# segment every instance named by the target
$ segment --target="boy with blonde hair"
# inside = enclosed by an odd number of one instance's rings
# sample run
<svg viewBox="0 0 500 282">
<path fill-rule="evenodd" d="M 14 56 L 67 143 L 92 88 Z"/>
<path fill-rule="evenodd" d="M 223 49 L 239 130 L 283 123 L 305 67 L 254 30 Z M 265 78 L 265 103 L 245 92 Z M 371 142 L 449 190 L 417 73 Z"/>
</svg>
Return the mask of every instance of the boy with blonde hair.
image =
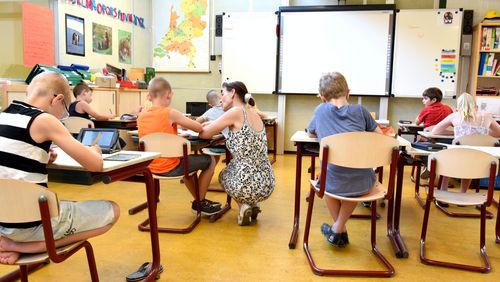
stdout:
<svg viewBox="0 0 500 282">
<path fill-rule="evenodd" d="M 50 146 L 53 142 L 85 168 L 90 171 L 102 171 L 103 162 L 99 146 L 86 147 L 73 138 L 59 120 L 68 116 L 67 104 L 70 100 L 70 90 L 67 80 L 59 74 L 52 72 L 46 72 L 36 76 L 27 88 L 28 95 L 26 102 L 14 101 L 0 114 L 0 178 L 22 180 L 47 187 L 48 176 L 46 166 L 54 161 L 58 155 L 51 151 Z M 116 203 L 109 201 L 87 201 L 81 202 L 59 201 L 59 216 L 51 219 L 56 247 L 62 246 L 102 234 L 109 230 L 117 220 L 119 216 L 119 208 Z M 19 257 L 20 253 L 37 253 L 46 251 L 43 230 L 40 221 L 17 223 L 0 223 L 0 263 L 7 264 L 14 264 Z M 0 187 L 0 198 L 2 191 Z"/>
<path fill-rule="evenodd" d="M 149 91 L 148 99 L 152 102 L 152 106 L 141 114 L 137 121 L 139 138 L 152 133 L 159 132 L 173 134 L 177 134 L 177 124 L 185 128 L 198 132 L 202 131 L 202 126 L 201 124 L 186 117 L 180 112 L 169 107 L 173 97 L 172 89 L 169 82 L 165 79 L 161 77 L 157 77 L 150 81 L 148 89 Z M 189 172 L 201 170 L 199 176 L 200 206 L 203 215 L 211 215 L 216 213 L 222 209 L 220 203 L 211 201 L 205 198 L 210 183 L 214 173 L 216 163 L 212 157 L 205 155 L 189 155 L 188 160 L 189 168 Z M 180 176 L 184 174 L 183 168 L 184 162 L 184 158 L 171 158 L 161 157 L 152 161 L 149 167 L 153 173 L 162 176 Z M 184 177 L 184 182 L 194 199 L 195 197 L 195 187 L 194 178 L 196 175 Z M 192 203 L 192 211 L 196 213 L 196 199 Z"/>
<path fill-rule="evenodd" d="M 200 123 L 211 122 L 211 121 L 215 120 L 224 114 L 224 110 L 222 109 L 221 98 L 221 94 L 217 92 L 218 91 L 212 89 L 207 93 L 206 97 L 208 104 L 211 108 L 208 110 L 201 116 L 196 119 L 196 121 Z"/>
</svg>

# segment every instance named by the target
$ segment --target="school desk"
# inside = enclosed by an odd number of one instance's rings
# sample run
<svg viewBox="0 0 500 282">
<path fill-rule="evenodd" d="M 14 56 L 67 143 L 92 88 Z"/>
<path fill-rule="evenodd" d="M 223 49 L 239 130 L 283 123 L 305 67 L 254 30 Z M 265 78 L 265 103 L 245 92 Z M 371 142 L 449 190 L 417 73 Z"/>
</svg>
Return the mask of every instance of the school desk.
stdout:
<svg viewBox="0 0 500 282">
<path fill-rule="evenodd" d="M 442 143 L 451 144 L 453 139 L 454 139 L 454 135 L 450 135 L 434 134 L 428 131 L 418 131 L 417 133 L 421 136 L 422 136 L 430 140 L 431 140 L 432 143 Z"/>
<path fill-rule="evenodd" d="M 148 211 L 151 230 L 150 234 L 152 250 L 153 262 L 152 270 L 144 281 L 154 281 L 160 265 L 160 251 L 159 247 L 157 217 L 156 213 L 157 205 L 155 193 L 155 186 L 153 177 L 151 172 L 147 166 L 154 159 L 160 156 L 160 153 L 152 152 L 120 151 L 119 153 L 136 154 L 140 154 L 140 157 L 126 161 L 104 161 L 103 168 L 100 173 L 104 174 L 103 182 L 107 184 L 117 181 L 124 180 L 128 178 L 135 177 L 138 173 L 143 175 L 142 181 L 146 184 Z M 81 171 L 86 171 L 83 167 L 58 147 L 54 149 L 58 156 L 55 162 L 47 167 L 51 168 Z M 108 154 L 103 154 L 103 158 L 109 156 Z M 117 153 L 109 155 L 116 155 Z"/>
<path fill-rule="evenodd" d="M 296 167 L 295 190 L 294 215 L 293 228 L 289 243 L 290 250 L 295 248 L 298 235 L 299 222 L 300 216 L 300 193 L 301 183 L 302 161 L 303 156 L 311 156 L 311 179 L 313 179 L 315 172 L 315 158 L 319 156 L 317 149 L 318 139 L 309 137 L 305 131 L 298 131 L 293 134 L 290 140 L 296 144 Z M 392 215 L 388 211 L 387 225 L 389 237 L 392 240 L 396 240 L 393 236 L 392 239 L 390 234 L 395 234 L 394 230 L 392 230 Z M 397 138 L 400 144 L 400 148 L 411 147 L 411 143 L 402 137 L 398 136 Z M 392 208 L 393 204 L 393 200 L 395 196 L 389 201 L 389 208 Z M 312 146 L 316 145 L 316 150 L 308 150 L 308 146 Z"/>
<path fill-rule="evenodd" d="M 407 124 L 398 122 L 398 134 L 399 136 L 406 135 L 410 135 L 414 136 L 413 142 L 417 141 L 418 131 L 422 131 L 424 128 L 423 126 L 415 124 L 416 123 Z"/>
<path fill-rule="evenodd" d="M 119 129 L 132 130 L 137 128 L 137 121 L 135 120 L 122 120 L 118 118 L 114 118 L 116 119 L 113 119 L 102 121 L 93 120 L 95 129 L 96 128 L 114 128 Z"/>
</svg>

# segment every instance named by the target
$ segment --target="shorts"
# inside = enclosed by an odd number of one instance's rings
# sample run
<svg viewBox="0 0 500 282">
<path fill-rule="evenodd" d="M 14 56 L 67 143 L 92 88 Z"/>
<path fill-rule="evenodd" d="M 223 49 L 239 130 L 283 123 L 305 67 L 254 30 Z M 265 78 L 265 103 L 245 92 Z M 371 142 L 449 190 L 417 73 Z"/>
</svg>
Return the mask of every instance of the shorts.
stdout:
<svg viewBox="0 0 500 282">
<path fill-rule="evenodd" d="M 188 169 L 189 173 L 200 170 L 206 170 L 210 165 L 212 160 L 210 156 L 206 155 L 188 155 Z M 180 163 L 175 168 L 170 171 L 162 173 L 154 173 L 155 175 L 169 177 L 184 176 L 184 158 L 180 158 Z"/>
<path fill-rule="evenodd" d="M 59 216 L 51 218 L 51 223 L 55 241 L 73 234 L 96 229 L 112 223 L 115 217 L 111 201 L 99 200 L 101 201 L 85 201 L 81 202 L 59 201 Z M 14 241 L 22 242 L 39 241 L 44 241 L 43 225 L 28 228 L 8 228 L 0 226 L 0 235 L 8 238 Z"/>
</svg>

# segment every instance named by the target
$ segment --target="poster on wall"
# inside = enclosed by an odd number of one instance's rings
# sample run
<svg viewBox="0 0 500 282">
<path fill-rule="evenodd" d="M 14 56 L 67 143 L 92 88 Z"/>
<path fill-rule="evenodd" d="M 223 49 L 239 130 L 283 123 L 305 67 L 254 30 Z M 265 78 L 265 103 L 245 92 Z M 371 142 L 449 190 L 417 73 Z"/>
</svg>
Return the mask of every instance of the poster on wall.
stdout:
<svg viewBox="0 0 500 282">
<path fill-rule="evenodd" d="M 94 23 L 93 24 L 92 32 L 93 44 L 93 52 L 102 54 L 111 55 L 112 53 L 112 28 L 110 27 Z"/>
<path fill-rule="evenodd" d="M 126 31 L 122 30 L 118 30 L 118 35 L 119 49 L 118 53 L 119 57 L 119 61 L 120 63 L 131 64 L 132 41 L 131 38 L 132 36 L 131 32 Z"/>
<path fill-rule="evenodd" d="M 82 18 L 67 14 L 65 16 L 66 50 L 66 54 L 82 56 L 85 56 L 85 40 L 84 35 L 85 37 L 84 19 Z"/>
<path fill-rule="evenodd" d="M 153 65 L 157 72 L 167 72 L 171 71 L 176 72 L 209 72 L 209 9 L 208 0 L 193 1 L 191 0 L 153 0 Z"/>
</svg>

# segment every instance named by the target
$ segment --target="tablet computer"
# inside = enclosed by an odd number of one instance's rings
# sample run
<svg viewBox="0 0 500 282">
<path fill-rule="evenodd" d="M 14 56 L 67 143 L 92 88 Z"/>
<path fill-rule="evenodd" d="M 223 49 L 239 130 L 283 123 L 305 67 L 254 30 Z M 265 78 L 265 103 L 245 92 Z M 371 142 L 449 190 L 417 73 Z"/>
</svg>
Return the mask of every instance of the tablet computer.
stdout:
<svg viewBox="0 0 500 282">
<path fill-rule="evenodd" d="M 82 128 L 77 138 L 82 144 L 86 146 L 99 145 L 101 148 L 103 153 L 110 153 L 118 151 L 121 149 L 118 141 L 119 137 L 118 129 L 110 128 Z"/>
<path fill-rule="evenodd" d="M 108 161 L 126 161 L 131 160 L 142 156 L 139 154 L 120 153 L 114 155 L 113 155 L 103 158 L 103 160 Z"/>
</svg>

